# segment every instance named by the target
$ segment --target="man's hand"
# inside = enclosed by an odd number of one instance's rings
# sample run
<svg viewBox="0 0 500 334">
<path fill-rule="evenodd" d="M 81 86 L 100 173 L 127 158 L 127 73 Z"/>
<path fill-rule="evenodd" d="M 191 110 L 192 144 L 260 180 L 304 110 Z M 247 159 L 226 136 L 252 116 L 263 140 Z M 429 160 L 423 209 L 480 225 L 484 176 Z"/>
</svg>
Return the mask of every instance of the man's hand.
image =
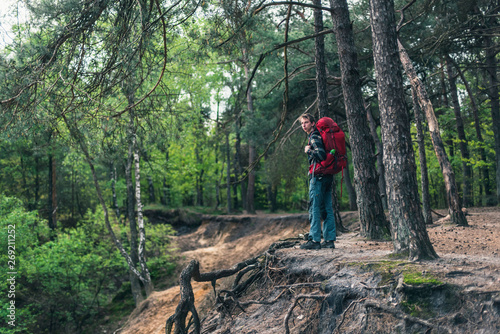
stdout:
<svg viewBox="0 0 500 334">
<path fill-rule="evenodd" d="M 309 150 L 311 150 L 311 146 L 310 145 L 306 145 L 308 146 L 305 146 L 304 152 L 307 153 L 308 153 Z"/>
</svg>

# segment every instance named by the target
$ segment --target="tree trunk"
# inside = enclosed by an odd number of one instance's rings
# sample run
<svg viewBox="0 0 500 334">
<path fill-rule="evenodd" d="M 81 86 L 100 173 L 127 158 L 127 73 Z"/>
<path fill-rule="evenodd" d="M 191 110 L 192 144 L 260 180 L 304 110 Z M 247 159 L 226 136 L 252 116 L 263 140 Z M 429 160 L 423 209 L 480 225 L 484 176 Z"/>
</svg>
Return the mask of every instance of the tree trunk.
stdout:
<svg viewBox="0 0 500 334">
<path fill-rule="evenodd" d="M 334 175 L 332 182 L 332 191 L 331 189 L 332 200 L 333 210 L 334 212 L 336 229 L 337 233 L 343 233 L 348 232 L 348 229 L 344 227 L 341 216 L 340 211 L 341 213 L 339 201 L 337 193 L 337 183 L 336 178 Z"/>
<path fill-rule="evenodd" d="M 318 105 L 318 110 L 319 118 L 329 115 L 328 100 L 328 92 L 327 77 L 325 56 L 324 35 L 320 35 L 315 38 L 315 55 L 316 77 L 316 84 Z M 342 232 L 346 231 L 342 223 L 342 219 L 340 213 L 340 206 L 338 201 L 338 197 L 336 193 L 335 179 L 333 179 L 332 192 L 332 205 L 334 209 L 335 220 L 337 231 Z M 322 10 L 316 8 L 314 11 L 314 23 L 315 33 L 318 34 L 323 31 L 323 17 Z M 321 7 L 321 0 L 313 0 L 313 5 L 317 7 Z"/>
<path fill-rule="evenodd" d="M 130 257 L 135 269 L 139 261 L 137 251 L 138 235 L 135 211 L 135 188 L 134 188 L 132 172 L 134 156 L 133 156 L 135 148 L 135 129 L 133 112 L 132 109 L 129 113 L 128 140 L 128 151 L 126 169 L 125 167 L 126 174 L 127 196 L 127 214 L 129 223 L 130 237 Z M 131 285 L 131 290 L 136 306 L 138 306 L 144 300 L 140 283 L 139 278 L 133 271 L 129 269 L 129 278 Z M 133 102 L 130 100 L 129 104 Z"/>
<path fill-rule="evenodd" d="M 256 166 L 252 166 L 256 159 L 256 148 L 254 143 L 249 143 L 249 164 L 250 170 L 248 174 L 248 184 L 246 200 L 247 200 L 246 208 L 247 212 L 251 214 L 255 213 L 254 199 L 255 195 L 255 170 Z"/>
<path fill-rule="evenodd" d="M 243 168 L 241 160 L 241 141 L 240 128 L 241 126 L 240 121 L 240 117 L 237 117 L 236 122 L 236 130 L 235 153 L 235 169 L 236 167 L 235 179 L 238 180 L 242 178 Z M 247 195 L 247 183 L 243 179 L 240 183 L 241 199 L 242 205 L 244 210 L 246 210 L 247 200 L 246 201 Z M 235 193 L 235 200 L 236 202 L 234 207 L 236 208 L 238 207 L 237 203 L 238 199 L 237 195 Z"/>
<path fill-rule="evenodd" d="M 56 172 L 56 158 L 54 157 L 54 153 L 51 152 L 49 156 L 49 192 L 48 201 L 49 201 L 48 205 L 49 209 L 48 222 L 49 228 L 54 231 L 57 227 L 57 198 L 56 177 L 57 173 Z"/>
<path fill-rule="evenodd" d="M 149 203 L 156 203 L 156 200 L 154 186 L 153 180 L 151 175 L 149 175 L 148 177 L 148 181 L 149 199 Z"/>
<path fill-rule="evenodd" d="M 410 260 L 425 259 L 433 259 L 438 257 L 433 248 L 427 233 L 421 210 L 417 186 L 415 161 L 411 139 L 409 114 L 405 104 L 402 75 L 399 61 L 394 10 L 394 4 L 392 0 L 370 0 L 370 23 L 372 31 L 373 52 L 381 119 L 381 126 L 383 143 L 385 174 L 386 178 L 390 223 L 395 253 L 408 254 Z"/>
<path fill-rule="evenodd" d="M 348 194 L 349 200 L 349 209 L 352 211 L 356 211 L 358 210 L 357 205 L 356 193 L 352 184 L 350 175 L 349 166 L 349 161 L 347 161 L 346 167 L 344 170 L 344 178 L 345 188 Z M 341 185 L 341 197 L 343 196 L 342 187 L 342 182 Z"/>
<path fill-rule="evenodd" d="M 462 71 L 458 65 L 454 63 L 455 67 L 456 68 L 467 91 L 470 100 L 471 108 L 473 113 L 475 130 L 477 139 L 479 143 L 483 144 L 484 141 L 481 130 L 481 125 L 479 117 L 479 113 L 475 97 L 470 86 L 468 81 Z M 487 199 L 487 204 L 490 197 L 491 199 L 492 193 L 490 182 L 489 171 L 488 167 L 483 165 L 480 169 L 481 171 L 482 181 L 480 184 L 484 190 L 484 193 Z M 486 153 L 483 145 L 479 145 L 479 153 L 482 161 L 485 162 L 487 161 Z"/>
<path fill-rule="evenodd" d="M 432 104 L 429 99 L 426 91 L 422 83 L 418 77 L 415 71 L 407 53 L 400 41 L 397 40 L 401 62 L 411 83 L 413 89 L 416 91 L 420 106 L 424 111 L 426 115 L 433 144 L 436 153 L 444 178 L 446 189 L 449 211 L 452 222 L 461 226 L 467 226 L 468 224 L 464 213 L 462 207 L 456 184 L 454 173 L 452 169 L 451 164 L 446 154 L 439 130 L 439 126 L 433 110 Z"/>
<path fill-rule="evenodd" d="M 328 115 L 328 96 L 326 68 L 324 40 L 324 35 L 320 35 L 315 38 L 315 54 L 316 76 L 316 83 L 318 104 L 319 118 Z M 321 9 L 316 8 L 314 11 L 314 25 L 315 33 L 317 34 L 323 31 L 323 17 Z M 321 7 L 321 0 L 312 0 L 314 6 Z"/>
<path fill-rule="evenodd" d="M 112 162 L 110 166 L 111 172 L 111 176 L 112 196 L 112 203 L 114 210 L 115 208 L 115 213 L 118 220 L 120 220 L 120 211 L 119 206 L 117 201 L 116 186 L 117 176 L 117 172 L 116 168 Z"/>
<path fill-rule="evenodd" d="M 422 204 L 423 206 L 422 211 L 425 224 L 432 224 L 432 218 L 430 202 L 429 186 L 429 182 L 427 165 L 425 144 L 425 140 L 423 126 L 423 116 L 419 105 L 416 91 L 412 87 L 412 93 L 414 110 L 416 127 L 417 131 L 417 141 L 419 152 L 419 156 L 421 176 L 421 182 Z"/>
<path fill-rule="evenodd" d="M 446 84 L 445 75 L 445 66 L 443 63 L 442 59 L 440 59 L 440 63 L 441 65 L 439 73 L 440 73 L 441 94 L 442 101 L 441 101 L 443 106 L 449 106 Z"/>
<path fill-rule="evenodd" d="M 215 183 L 216 181 L 215 188 L 215 201 L 216 201 L 215 205 L 215 209 L 216 211 L 219 207 L 221 203 L 220 196 L 221 198 L 220 192 L 219 171 L 219 166 L 218 155 L 219 153 L 218 144 L 216 144 L 215 149 L 215 174 L 216 178 Z M 223 173 L 223 167 L 222 165 L 221 175 L 221 179 L 222 181 Z"/>
<path fill-rule="evenodd" d="M 449 83 L 452 103 L 455 116 L 457 133 L 459 141 L 459 148 L 461 152 L 462 159 L 463 185 L 463 203 L 465 207 L 473 206 L 472 189 L 472 169 L 470 163 L 470 156 L 467 138 L 466 139 L 465 129 L 462 117 L 461 109 L 458 97 L 456 82 L 456 76 L 454 75 L 450 57 L 446 56 L 446 65 Z"/>
<path fill-rule="evenodd" d="M 499 84 L 497 70 L 498 70 L 496 56 L 496 46 L 493 41 L 491 36 L 487 34 L 484 36 L 485 40 L 486 64 L 487 75 L 489 82 L 488 95 L 490 99 L 490 102 L 493 130 L 495 142 L 496 164 L 496 203 L 500 203 L 500 112 L 499 89 Z M 496 24 L 496 18 L 492 17 L 489 21 L 490 24 Z"/>
<path fill-rule="evenodd" d="M 161 204 L 164 206 L 167 206 L 169 202 L 168 197 L 168 186 L 166 181 L 166 177 L 163 177 L 162 188 Z"/>
<path fill-rule="evenodd" d="M 257 157 L 255 144 L 253 139 L 248 139 L 249 151 L 249 160 L 248 165 L 249 169 L 248 176 L 248 183 L 246 199 L 246 208 L 247 212 L 252 214 L 255 213 L 254 201 L 255 193 L 255 182 L 256 178 L 255 171 L 256 166 L 254 166 Z M 253 105 L 252 89 L 250 84 L 248 88 L 246 97 L 247 99 L 247 108 L 250 118 L 254 114 Z M 248 65 L 249 61 L 248 56 L 249 51 L 245 46 L 243 49 L 244 68 L 246 80 L 247 82 L 249 79 L 249 69 Z"/>
<path fill-rule="evenodd" d="M 40 188 L 40 181 L 39 172 L 40 174 L 39 168 L 40 170 L 39 162 L 39 158 L 37 155 L 35 158 L 35 188 L 34 192 L 35 196 L 35 201 L 33 210 L 38 210 L 38 205 L 40 198 L 39 194 Z"/>
<path fill-rule="evenodd" d="M 136 143 L 134 152 L 135 172 L 135 197 L 137 208 L 137 221 L 139 233 L 138 257 L 141 270 L 142 279 L 141 280 L 144 286 L 146 298 L 153 292 L 154 287 L 147 267 L 145 253 L 145 246 L 146 238 L 144 222 L 143 215 L 143 208 L 141 198 L 140 175 L 140 166 L 139 151 Z"/>
<path fill-rule="evenodd" d="M 358 68 L 357 54 L 355 50 L 354 39 L 349 17 L 348 5 L 346 0 L 330 0 L 332 21 L 337 42 L 341 73 L 342 86 L 350 139 L 350 144 L 354 169 L 354 183 L 356 188 L 358 209 L 361 226 L 361 234 L 370 239 L 382 239 L 389 234 L 389 224 L 385 215 L 378 187 L 378 176 L 375 168 L 374 157 L 374 145 L 367 122 L 366 111 L 364 107 L 361 89 L 361 80 Z"/>
<path fill-rule="evenodd" d="M 226 193 L 227 199 L 227 212 L 228 214 L 232 213 L 232 209 L 231 188 L 231 161 L 230 152 L 229 135 L 229 131 L 227 131 L 226 134 L 226 149 L 227 169 L 226 183 L 227 185 Z"/>
<path fill-rule="evenodd" d="M 276 212 L 277 210 L 277 186 L 273 184 L 269 183 L 268 183 L 266 187 L 267 197 L 269 206 L 269 210 L 272 212 Z"/>
<path fill-rule="evenodd" d="M 370 132 L 372 136 L 374 142 L 377 149 L 377 164 L 378 182 L 378 186 L 383 206 L 384 210 L 388 210 L 386 187 L 384 166 L 383 163 L 383 146 L 379 139 L 376 129 L 377 125 L 371 111 L 370 107 L 365 109 L 367 109 L 368 122 L 370 127 Z"/>
</svg>

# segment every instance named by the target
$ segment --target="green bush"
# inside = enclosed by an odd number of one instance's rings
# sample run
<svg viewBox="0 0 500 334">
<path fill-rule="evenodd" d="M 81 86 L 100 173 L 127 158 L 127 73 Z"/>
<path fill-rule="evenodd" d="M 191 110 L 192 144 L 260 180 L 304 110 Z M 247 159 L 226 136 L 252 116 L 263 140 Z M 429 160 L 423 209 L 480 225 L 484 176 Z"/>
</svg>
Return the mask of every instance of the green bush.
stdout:
<svg viewBox="0 0 500 334">
<path fill-rule="evenodd" d="M 3 305 L 8 305 L 12 299 L 15 303 L 15 321 L 2 328 L 1 333 L 30 333 L 81 332 L 84 327 L 93 322 L 103 306 L 109 302 L 121 283 L 126 272 L 123 260 L 112 244 L 105 238 L 106 232 L 102 223 L 97 221 L 92 224 L 88 223 L 77 228 L 53 235 L 51 241 L 46 222 L 39 219 L 36 212 L 27 212 L 18 199 L 0 196 L 0 248 L 7 249 L 12 238 L 7 237 L 15 229 L 15 265 L 7 268 L 0 273 L 0 279 L 4 282 L 10 277 L 15 277 L 15 285 L 2 285 L 0 300 Z M 2 252 L 1 264 L 9 264 L 9 254 Z M 9 319 L 9 310 L 5 307 L 1 311 L 2 320 Z M 8 290 L 15 286 L 15 293 L 10 295 Z"/>
<path fill-rule="evenodd" d="M 104 224 L 102 210 L 89 211 L 77 227 L 51 234 L 47 222 L 39 218 L 37 213 L 24 210 L 21 200 L 0 195 L 0 247 L 4 250 L 0 255 L 2 266 L 0 278 L 4 283 L 13 277 L 12 283 L 0 285 L 0 302 L 7 307 L 0 308 L 0 317 L 5 325 L 0 326 L 0 333 L 58 333 L 62 332 L 81 333 L 94 332 L 103 314 L 113 309 L 112 304 L 115 297 L 124 291 L 123 283 L 129 281 L 128 269 L 125 261 L 113 243 Z M 174 232 L 170 225 L 147 225 L 146 258 L 151 275 L 154 280 L 164 279 L 172 274 L 175 268 L 170 237 Z M 114 229 L 125 238 L 124 244 L 127 248 L 127 227 L 116 225 Z M 7 309 L 12 300 L 15 308 Z"/>
<path fill-rule="evenodd" d="M 32 248 L 36 247 L 49 238 L 49 230 L 46 223 L 39 219 L 36 212 L 27 212 L 23 207 L 22 202 L 17 198 L 7 197 L 0 193 L 0 246 L 1 250 L 0 255 L 1 268 L 0 275 L 0 281 L 4 283 L 0 285 L 0 302 L 2 306 L 0 310 L 0 317 L 2 325 L 0 328 L 0 333 L 30 333 L 35 320 L 30 306 L 25 300 L 26 295 L 30 294 L 25 289 L 24 283 L 25 277 L 24 270 L 26 262 L 24 257 Z"/>
</svg>

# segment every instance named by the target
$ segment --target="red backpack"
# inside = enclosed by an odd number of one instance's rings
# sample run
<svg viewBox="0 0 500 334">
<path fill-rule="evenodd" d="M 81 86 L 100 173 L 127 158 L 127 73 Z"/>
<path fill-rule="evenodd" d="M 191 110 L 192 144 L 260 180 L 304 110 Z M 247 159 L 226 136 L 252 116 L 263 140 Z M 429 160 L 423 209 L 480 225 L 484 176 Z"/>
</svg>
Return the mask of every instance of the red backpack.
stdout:
<svg viewBox="0 0 500 334">
<path fill-rule="evenodd" d="M 309 170 L 309 174 L 336 174 L 344 170 L 347 164 L 347 159 L 345 141 L 345 134 L 335 122 L 330 117 L 324 117 L 317 120 L 316 127 L 320 132 L 327 155 L 326 159 L 318 163 L 310 165 Z"/>
</svg>

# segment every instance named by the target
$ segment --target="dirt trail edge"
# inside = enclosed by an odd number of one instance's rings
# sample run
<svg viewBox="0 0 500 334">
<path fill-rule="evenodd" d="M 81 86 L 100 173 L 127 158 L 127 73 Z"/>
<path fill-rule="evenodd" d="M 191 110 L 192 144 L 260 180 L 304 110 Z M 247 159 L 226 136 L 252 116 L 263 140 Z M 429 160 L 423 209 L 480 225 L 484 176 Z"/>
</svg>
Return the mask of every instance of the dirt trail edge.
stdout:
<svg viewBox="0 0 500 334">
<path fill-rule="evenodd" d="M 368 241 L 359 236 L 359 223 L 355 212 L 342 212 L 343 223 L 351 232 L 338 236 L 335 249 L 300 250 L 297 236 L 308 231 L 307 215 L 258 215 L 206 217 L 197 229 L 175 238 L 184 261 L 183 268 L 196 259 L 201 274 L 227 269 L 238 263 L 262 254 L 262 258 L 257 265 L 238 277 L 238 283 L 253 275 L 257 278 L 243 289 L 234 293 L 236 275 L 218 280 L 215 285 L 216 297 L 211 283 L 191 281 L 195 307 L 201 319 L 200 333 L 385 333 L 500 333 L 500 207 L 490 208 L 473 208 L 468 210 L 469 227 L 458 227 L 437 216 L 434 224 L 428 226 L 428 232 L 439 259 L 431 261 L 411 262 L 392 256 L 392 242 Z M 114 333 L 165 333 L 165 321 L 173 315 L 181 299 L 180 286 L 156 292 L 130 315 L 125 326 Z M 287 247 L 268 251 L 271 244 L 287 240 Z"/>
</svg>

